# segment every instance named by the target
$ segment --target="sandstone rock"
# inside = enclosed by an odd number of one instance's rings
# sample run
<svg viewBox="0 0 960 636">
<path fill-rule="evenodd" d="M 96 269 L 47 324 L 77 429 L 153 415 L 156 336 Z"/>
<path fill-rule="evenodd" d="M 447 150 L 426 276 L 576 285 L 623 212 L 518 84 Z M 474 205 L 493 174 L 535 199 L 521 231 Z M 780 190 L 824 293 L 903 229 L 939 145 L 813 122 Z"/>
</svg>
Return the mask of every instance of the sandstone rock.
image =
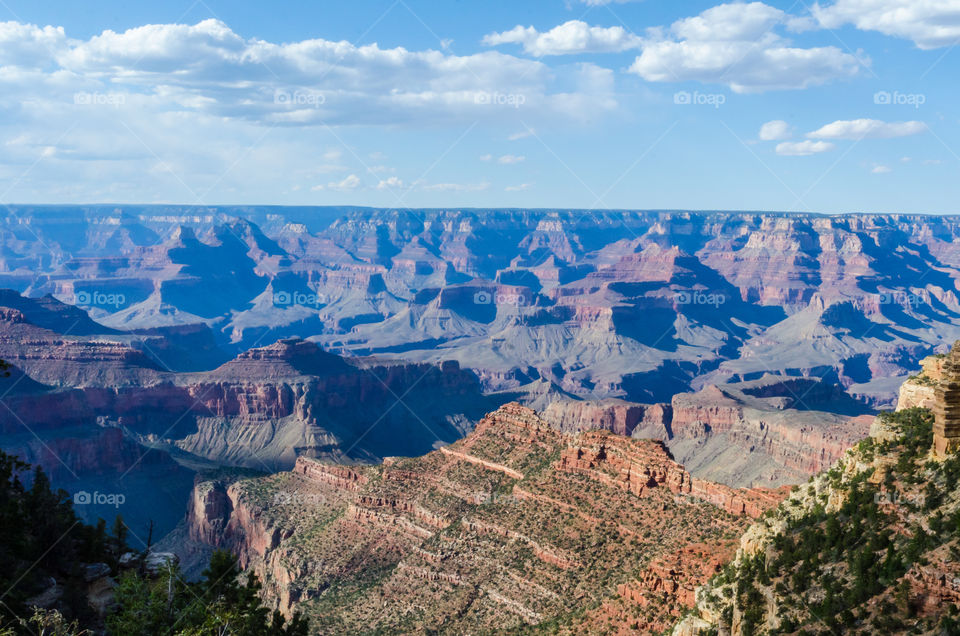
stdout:
<svg viewBox="0 0 960 636">
<path fill-rule="evenodd" d="M 270 604 L 284 612 L 309 607 L 329 586 L 350 585 L 373 566 L 384 574 L 368 591 L 335 612 L 353 628 L 394 625 L 413 605 L 432 608 L 421 624 L 426 628 L 438 621 L 455 621 L 458 631 L 493 630 L 527 625 L 593 600 L 603 609 L 583 617 L 582 631 L 648 601 L 656 617 L 648 625 L 666 629 L 681 610 L 693 604 L 696 586 L 706 580 L 737 547 L 729 538 L 720 543 L 721 528 L 745 528 L 749 518 L 776 504 L 782 493 L 760 489 L 736 489 L 695 479 L 671 458 L 661 442 L 618 436 L 605 431 L 560 433 L 531 409 L 511 402 L 483 418 L 472 433 L 458 442 L 418 458 L 393 458 L 379 466 L 337 466 L 302 457 L 291 472 L 230 483 L 200 483 L 195 489 L 189 522 L 190 534 L 237 553 L 241 563 L 259 573 Z M 633 583 L 616 585 L 638 570 L 643 572 Z M 666 606 L 658 601 L 663 594 L 673 599 Z M 661 557 L 647 564 L 645 555 Z"/>
<path fill-rule="evenodd" d="M 953 453 L 960 448 L 960 341 L 957 341 L 943 362 L 941 371 L 942 375 L 935 388 L 935 401 L 933 407 L 935 418 L 933 430 L 934 437 L 933 444 L 933 452 L 936 457 L 943 458 Z"/>
</svg>

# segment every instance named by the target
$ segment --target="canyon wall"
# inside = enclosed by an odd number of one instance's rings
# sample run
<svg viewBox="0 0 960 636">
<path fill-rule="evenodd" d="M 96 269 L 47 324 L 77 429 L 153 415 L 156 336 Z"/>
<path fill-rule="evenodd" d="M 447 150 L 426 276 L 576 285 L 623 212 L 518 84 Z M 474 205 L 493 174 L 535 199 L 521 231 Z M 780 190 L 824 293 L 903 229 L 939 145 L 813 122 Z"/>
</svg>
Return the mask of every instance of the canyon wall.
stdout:
<svg viewBox="0 0 960 636">
<path fill-rule="evenodd" d="M 722 535 L 780 502 L 785 490 L 737 489 L 696 479 L 672 460 L 661 442 L 633 439 L 603 431 L 561 433 L 530 409 L 511 402 L 483 418 L 471 434 L 451 445 L 418 458 L 391 458 L 378 466 L 341 466 L 301 456 L 292 471 L 266 477 L 197 483 L 191 501 L 187 523 L 192 540 L 231 550 L 263 579 L 268 600 L 283 611 L 302 610 L 333 630 L 350 631 L 362 623 L 393 631 L 410 619 L 410 609 L 427 604 L 431 610 L 412 619 L 405 629 L 429 629 L 442 623 L 467 631 L 513 628 L 536 623 L 582 603 L 584 595 L 599 601 L 640 603 L 638 588 L 669 592 L 675 600 L 642 626 L 665 624 L 674 610 L 693 602 L 686 588 L 695 579 L 683 577 L 683 586 L 672 585 L 668 566 L 638 566 L 647 558 L 658 555 L 663 563 L 675 563 L 678 554 L 727 551 Z M 362 593 L 340 603 L 340 593 L 363 588 Z M 381 573 L 373 584 L 361 582 L 374 570 Z"/>
</svg>

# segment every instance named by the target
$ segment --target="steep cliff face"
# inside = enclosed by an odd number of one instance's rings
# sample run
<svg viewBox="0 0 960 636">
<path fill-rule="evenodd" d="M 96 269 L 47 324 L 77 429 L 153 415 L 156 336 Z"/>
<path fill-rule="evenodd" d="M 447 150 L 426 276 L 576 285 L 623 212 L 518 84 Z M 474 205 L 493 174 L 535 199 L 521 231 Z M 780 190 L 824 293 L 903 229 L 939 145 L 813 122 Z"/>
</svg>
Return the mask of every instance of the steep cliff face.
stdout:
<svg viewBox="0 0 960 636">
<path fill-rule="evenodd" d="M 12 264 L 0 283 L 36 295 L 47 293 L 90 310 L 95 318 L 119 330 L 209 322 L 219 343 L 235 352 L 259 345 L 264 337 L 318 337 L 327 349 L 359 355 L 403 355 L 434 364 L 450 358 L 477 370 L 486 390 L 513 389 L 539 378 L 581 397 L 614 397 L 640 402 L 666 402 L 675 393 L 711 384 L 754 379 L 765 373 L 829 377 L 876 406 L 887 406 L 896 395 L 891 379 L 904 375 L 944 341 L 960 335 L 960 259 L 955 255 L 960 226 L 955 218 L 902 215 L 825 216 L 800 214 L 613 211 L 586 215 L 574 210 L 423 210 L 226 207 L 171 208 L 83 206 L 52 211 L 26 207 L 0 221 L 9 230 L 0 241 L 0 257 Z M 12 219 L 29 222 L 38 235 L 23 237 Z M 909 274 L 919 268 L 939 273 L 919 281 Z M 182 360 L 180 353 L 149 347 L 161 357 Z"/>
<path fill-rule="evenodd" d="M 842 633 L 955 633 L 960 625 L 960 569 L 956 557 L 960 544 L 960 500 L 957 496 L 960 459 L 955 453 L 938 459 L 934 452 L 933 416 L 930 409 L 917 405 L 917 386 L 935 385 L 939 380 L 939 358 L 925 360 L 923 380 L 907 382 L 899 398 L 905 409 L 880 415 L 871 427 L 870 436 L 846 452 L 829 471 L 818 474 L 806 485 L 797 487 L 783 503 L 744 532 L 734 560 L 696 592 L 696 611 L 674 627 L 674 636 L 717 633 L 744 634 L 790 633 L 823 627 Z"/>
<path fill-rule="evenodd" d="M 109 493 L 124 496 L 123 506 L 78 505 L 78 513 L 90 522 L 121 514 L 140 535 L 153 520 L 157 536 L 172 529 L 181 518 L 194 471 L 218 465 L 242 466 L 271 471 L 293 467 L 298 456 L 324 457 L 335 461 L 374 461 L 393 454 L 419 455 L 463 436 L 482 415 L 507 399 L 482 396 L 477 377 L 454 363 L 432 364 L 366 359 L 345 360 L 322 350 L 314 343 L 288 338 L 264 347 L 253 349 L 210 371 L 175 372 L 156 362 L 157 351 L 174 352 L 187 341 L 168 341 L 164 329 L 134 335 L 97 326 L 80 311 L 51 299 L 30 299 L 14 294 L 0 294 L 0 319 L 0 357 L 12 364 L 9 376 L 0 375 L 0 447 L 44 468 L 57 484 L 72 493 Z M 200 358 L 208 354 L 200 342 Z"/>
<path fill-rule="evenodd" d="M 732 486 L 774 486 L 796 483 L 832 465 L 848 447 L 867 434 L 872 416 L 841 415 L 827 411 L 863 408 L 855 404 L 835 402 L 836 390 L 811 380 L 768 377 L 761 380 L 707 387 L 698 392 L 676 394 L 670 404 L 645 405 L 615 400 L 581 401 L 566 399 L 538 400 L 547 404 L 543 411 L 543 419 L 560 431 L 608 430 L 618 434 L 664 441 L 674 457 L 696 476 Z"/>
<path fill-rule="evenodd" d="M 213 371 L 177 374 L 138 366 L 145 359 L 121 343 L 101 344 L 80 342 L 58 349 L 59 336 L 26 323 L 0 324 L 0 344 L 18 342 L 17 349 L 0 347 L 0 356 L 23 368 L 54 385 L 42 386 L 26 375 L 0 380 L 8 389 L 7 406 L 0 414 L 0 433 L 13 436 L 25 432 L 24 426 L 50 437 L 99 424 L 123 428 L 129 438 L 152 444 L 168 445 L 218 463 L 273 469 L 292 467 L 299 454 L 345 460 L 347 458 L 373 459 L 390 454 L 417 454 L 430 450 L 435 443 L 455 441 L 498 400 L 481 396 L 478 378 L 455 363 L 442 365 L 392 363 L 364 360 L 350 364 L 307 341 L 290 339 L 249 351 Z M 37 337 L 31 340 L 34 358 L 25 356 L 21 324 Z M 114 446 L 109 444 L 99 456 L 103 465 L 112 465 L 109 454 Z M 415 416 L 398 407 L 416 403 Z"/>
<path fill-rule="evenodd" d="M 758 381 L 708 387 L 699 392 L 677 394 L 672 401 L 671 435 L 668 444 L 674 456 L 698 476 L 730 484 L 778 485 L 795 483 L 830 466 L 853 444 L 867 434 L 872 417 L 830 413 L 837 405 L 813 399 L 810 395 L 816 384 L 809 382 L 795 386 L 770 377 Z M 807 403 L 823 410 L 811 410 Z"/>
<path fill-rule="evenodd" d="M 229 548 L 262 577 L 270 601 L 286 612 L 293 607 L 308 612 L 322 629 L 350 632 L 356 629 L 474 631 L 494 630 L 555 621 L 574 628 L 573 611 L 606 599 L 626 604 L 637 625 L 659 625 L 690 602 L 690 595 L 666 584 L 657 586 L 644 562 L 660 556 L 672 563 L 691 544 L 699 542 L 701 551 L 723 553 L 730 541 L 724 537 L 781 500 L 783 492 L 760 489 L 736 489 L 696 480 L 670 458 L 662 443 L 619 436 L 603 431 L 562 434 L 527 407 L 509 403 L 482 419 L 473 432 L 460 441 L 419 458 L 390 458 L 379 466 L 336 466 L 301 456 L 292 472 L 254 479 L 196 485 L 188 518 L 191 537 L 211 545 Z M 650 610 L 633 590 L 644 585 L 659 594 L 669 588 L 677 602 Z M 697 578 L 684 578 L 683 590 Z M 647 572 L 635 581 L 634 572 Z"/>
<path fill-rule="evenodd" d="M 666 438 L 669 434 L 672 410 L 670 404 L 658 404 L 648 405 L 625 402 L 617 400 L 587 401 L 556 400 L 548 404 L 542 414 L 543 419 L 562 432 L 577 432 L 591 430 L 607 430 L 620 435 L 630 436 L 638 430 L 645 432 L 651 437 Z"/>
<path fill-rule="evenodd" d="M 930 356 L 921 360 L 921 372 L 908 378 L 902 385 L 899 392 L 896 409 L 900 410 L 915 407 L 932 408 L 935 400 L 934 389 L 936 385 L 942 378 L 942 367 L 946 356 Z"/>
</svg>

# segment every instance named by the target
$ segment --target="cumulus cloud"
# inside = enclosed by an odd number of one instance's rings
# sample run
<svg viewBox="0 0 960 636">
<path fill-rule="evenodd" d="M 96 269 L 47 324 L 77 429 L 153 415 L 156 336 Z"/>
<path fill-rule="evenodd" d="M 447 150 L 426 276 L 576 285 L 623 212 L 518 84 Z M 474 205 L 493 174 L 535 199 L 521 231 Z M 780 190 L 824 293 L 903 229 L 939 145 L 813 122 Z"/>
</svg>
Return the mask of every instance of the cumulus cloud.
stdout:
<svg viewBox="0 0 960 636">
<path fill-rule="evenodd" d="M 877 165 L 870 171 L 874 174 L 884 174 L 892 172 L 892 170 L 890 167 L 883 165 Z"/>
<path fill-rule="evenodd" d="M 505 191 L 509 192 L 520 191 L 524 191 L 529 189 L 533 185 L 529 183 L 523 183 L 517 185 L 509 186 L 505 187 Z"/>
<path fill-rule="evenodd" d="M 315 39 L 281 43 L 242 36 L 218 20 L 207 20 L 193 24 L 157 24 L 79 38 L 61 27 L 0 22 L 0 156 L 0 177 L 14 184 L 9 196 L 23 200 L 96 200 L 202 203 L 205 199 L 236 200 L 241 192 L 265 201 L 279 192 L 333 191 L 350 172 L 360 175 L 360 148 L 335 150 L 345 144 L 336 127 L 365 126 L 404 129 L 480 126 L 494 139 L 531 125 L 547 129 L 604 118 L 618 107 L 612 72 L 592 65 L 572 64 L 549 68 L 541 62 L 492 50 L 464 56 L 441 50 L 416 50 Z M 15 178 L 40 159 L 27 180 Z"/>
<path fill-rule="evenodd" d="M 887 122 L 871 119 L 858 119 L 856 120 L 841 120 L 835 121 L 805 135 L 813 139 L 849 139 L 853 140 L 902 137 L 923 133 L 927 128 L 923 122 L 917 121 L 895 122 Z"/>
<path fill-rule="evenodd" d="M 620 26 L 606 27 L 591 26 L 585 22 L 578 20 L 571 20 L 546 32 L 541 32 L 532 26 L 524 27 L 519 25 L 508 31 L 488 34 L 482 40 L 487 46 L 495 46 L 503 44 L 521 44 L 525 52 L 532 55 L 539 56 L 591 53 L 619 52 L 639 47 L 641 39 Z"/>
<path fill-rule="evenodd" d="M 787 156 L 808 156 L 829 151 L 834 149 L 835 145 L 829 142 L 821 141 L 804 140 L 799 142 L 781 142 L 776 146 L 775 151 L 778 155 Z"/>
<path fill-rule="evenodd" d="M 332 182 L 327 185 L 327 188 L 331 190 L 342 191 L 351 191 L 357 189 L 361 184 L 360 178 L 354 174 L 350 174 L 341 181 L 337 182 Z"/>
<path fill-rule="evenodd" d="M 833 46 L 806 48 L 795 47 L 786 37 L 776 33 L 776 29 L 794 27 L 798 19 L 781 10 L 761 2 L 722 4 L 708 9 L 696 16 L 675 21 L 668 29 L 652 28 L 642 42 L 642 51 L 629 70 L 649 81 L 658 82 L 696 81 L 728 85 L 733 91 L 741 93 L 783 89 L 800 89 L 854 76 L 858 73 L 861 63 L 857 58 Z"/>
<path fill-rule="evenodd" d="M 376 187 L 380 190 L 398 189 L 403 187 L 403 181 L 395 176 L 391 176 L 385 180 L 381 180 Z"/>
<path fill-rule="evenodd" d="M 787 122 L 780 120 L 774 120 L 764 123 L 761 127 L 758 136 L 759 139 L 765 141 L 778 141 L 788 139 L 792 136 L 791 126 Z"/>
<path fill-rule="evenodd" d="M 85 40 L 70 39 L 62 28 L 26 25 L 15 22 L 0 23 L 0 65 L 7 70 L 7 80 L 15 69 L 19 74 L 38 73 L 39 77 L 24 77 L 24 84 L 34 87 L 58 83 L 69 99 L 77 90 L 108 90 L 113 93 L 141 94 L 176 111 L 199 111 L 221 117 L 244 118 L 263 124 L 294 126 L 352 124 L 430 124 L 440 121 L 514 121 L 518 104 L 528 116 L 545 115 L 566 119 L 571 115 L 568 87 L 577 81 L 580 69 L 552 70 L 537 61 L 493 51 L 461 56 L 435 50 L 416 51 L 317 39 L 280 43 L 242 37 L 219 20 L 210 19 L 194 24 L 151 24 L 119 32 L 109 30 Z M 576 34 L 560 31 L 546 39 L 558 46 Z M 610 103 L 607 99 L 578 114 L 590 118 Z M 589 38 L 601 47 L 609 36 L 589 30 Z M 490 96 L 507 96 L 515 99 L 494 99 Z"/>
<path fill-rule="evenodd" d="M 834 29 L 850 23 L 860 30 L 876 31 L 886 35 L 911 40 L 921 49 L 930 49 L 960 44 L 960 0 L 838 0 L 832 4 L 823 6 L 816 2 L 812 8 L 812 14 L 822 27 Z"/>
<path fill-rule="evenodd" d="M 63 51 L 67 44 L 66 34 L 63 28 L 48 26 L 41 28 L 35 25 L 12 22 L 0 22 L 0 66 L 10 66 L 24 68 L 41 68 L 49 64 Z"/>
<path fill-rule="evenodd" d="M 498 158 L 498 163 L 507 165 L 512 164 L 523 162 L 526 158 L 525 156 L 520 156 L 508 154 L 502 156 Z"/>
</svg>

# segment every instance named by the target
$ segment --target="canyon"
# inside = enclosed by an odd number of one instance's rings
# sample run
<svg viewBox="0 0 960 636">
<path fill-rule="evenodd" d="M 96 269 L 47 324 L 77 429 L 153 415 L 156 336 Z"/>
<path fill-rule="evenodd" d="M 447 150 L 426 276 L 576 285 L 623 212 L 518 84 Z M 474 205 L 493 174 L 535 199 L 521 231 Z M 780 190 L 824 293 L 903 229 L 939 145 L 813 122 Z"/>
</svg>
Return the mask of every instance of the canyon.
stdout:
<svg viewBox="0 0 960 636">
<path fill-rule="evenodd" d="M 960 225 L 951 217 L 546 210 L 433 210 L 156 206 L 14 206 L 0 221 L 0 313 L 0 357 L 11 365 L 0 381 L 0 447 L 42 467 L 72 495 L 93 493 L 94 503 L 75 506 L 89 522 L 122 514 L 140 541 L 150 524 L 193 577 L 212 548 L 227 548 L 264 577 L 269 602 L 286 612 L 304 606 L 330 632 L 376 623 L 383 629 L 518 629 L 563 615 L 563 629 L 663 631 L 695 601 L 695 592 L 736 555 L 739 533 L 797 484 L 833 466 L 871 430 L 877 409 L 932 405 L 943 370 L 941 355 L 960 333 Z M 124 505 L 96 505 L 103 494 L 124 495 Z"/>
<path fill-rule="evenodd" d="M 374 462 L 396 453 L 418 455 L 462 437 L 482 415 L 507 399 L 482 395 L 477 377 L 453 361 L 437 365 L 390 360 L 346 359 L 324 352 L 313 342 L 284 338 L 267 346 L 251 349 L 209 371 L 170 371 L 156 352 L 175 350 L 175 339 L 166 347 L 155 347 L 166 335 L 123 332 L 96 325 L 84 312 L 50 298 L 28 299 L 7 291 L 0 295 L 0 357 L 10 365 L 9 376 L 0 379 L 0 447 L 44 468 L 57 484 L 71 491 L 123 494 L 125 506 L 77 506 L 78 513 L 92 517 L 122 514 L 139 533 L 153 519 L 159 532 L 168 532 L 180 521 L 195 472 L 230 466 L 265 472 L 292 467 L 298 457 L 321 457 L 340 462 Z"/>
<path fill-rule="evenodd" d="M 717 212 L 534 210 L 419 210 L 411 209 L 146 206 L 16 206 L 0 217 L 0 285 L 37 298 L 47 294 L 87 309 L 98 323 L 127 331 L 205 324 L 219 347 L 232 355 L 286 336 L 314 340 L 333 353 L 354 356 L 375 355 L 436 364 L 453 359 L 478 374 L 484 391 L 518 390 L 542 384 L 586 400 L 617 398 L 640 403 L 668 402 L 675 393 L 775 374 L 787 378 L 819 378 L 838 386 L 867 407 L 893 406 L 899 384 L 924 356 L 941 351 L 960 334 L 958 281 L 960 225 L 955 218 L 913 215 L 841 215 Z M 170 352 L 168 366 L 189 361 L 182 349 Z"/>
<path fill-rule="evenodd" d="M 511 402 L 482 418 L 473 432 L 451 445 L 417 458 L 389 458 L 377 466 L 347 467 L 301 457 L 292 471 L 262 477 L 217 479 L 199 482 L 191 495 L 187 526 L 192 541 L 232 551 L 264 581 L 267 601 L 288 613 L 294 608 L 306 613 L 321 631 L 344 633 L 365 629 L 456 632 L 512 629 L 538 624 L 594 604 L 606 610 L 576 619 L 588 622 L 614 618 L 622 604 L 626 624 L 639 631 L 658 631 L 669 627 L 692 597 L 694 587 L 716 572 L 722 559 L 731 555 L 734 536 L 787 495 L 787 488 L 734 488 L 698 479 L 672 460 L 661 441 L 634 439 L 604 431 L 561 433 L 527 407 Z M 707 553 L 712 567 L 696 566 Z"/>
<path fill-rule="evenodd" d="M 733 486 L 778 486 L 802 480 L 836 459 L 841 450 L 866 434 L 869 418 L 832 412 L 858 406 L 843 391 L 820 380 L 774 376 L 678 394 L 668 403 L 640 404 L 613 398 L 591 401 L 540 389 L 484 393 L 479 375 L 450 359 L 437 364 L 385 358 L 343 357 L 325 351 L 315 342 L 292 337 L 248 350 L 220 364 L 223 355 L 206 325 L 126 331 L 106 327 L 90 319 L 86 312 L 47 296 L 35 300 L 8 290 L 0 293 L 0 357 L 12 365 L 9 377 L 0 378 L 0 447 L 44 468 L 67 491 L 122 494 L 127 501 L 123 509 L 91 505 L 77 508 L 91 520 L 122 514 L 139 533 L 153 520 L 162 534 L 179 524 L 194 475 L 226 466 L 264 472 L 291 468 L 300 456 L 345 463 L 376 463 L 389 456 L 417 456 L 462 438 L 482 416 L 511 399 L 543 406 L 543 419 L 559 431 L 608 430 L 622 435 L 659 440 L 697 476 Z M 173 370 L 167 361 L 193 349 L 215 367 L 209 370 Z"/>
</svg>

